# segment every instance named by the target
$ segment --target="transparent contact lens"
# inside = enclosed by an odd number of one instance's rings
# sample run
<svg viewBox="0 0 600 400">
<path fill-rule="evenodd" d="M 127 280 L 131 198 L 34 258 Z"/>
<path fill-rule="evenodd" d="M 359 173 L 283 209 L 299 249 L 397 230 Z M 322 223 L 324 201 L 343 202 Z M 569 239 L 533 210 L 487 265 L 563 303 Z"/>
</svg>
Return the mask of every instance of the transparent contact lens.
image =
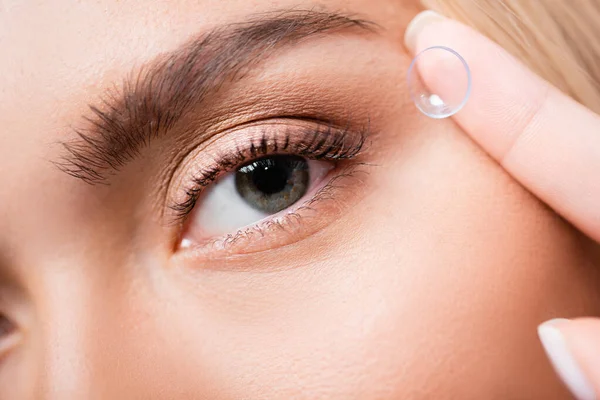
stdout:
<svg viewBox="0 0 600 400">
<path fill-rule="evenodd" d="M 435 46 L 426 49 L 416 55 L 409 67 L 407 81 L 411 98 L 418 109 L 426 116 L 437 119 L 450 117 L 462 109 L 468 100 L 471 90 L 471 74 L 467 63 L 455 50 L 442 46 Z"/>
</svg>

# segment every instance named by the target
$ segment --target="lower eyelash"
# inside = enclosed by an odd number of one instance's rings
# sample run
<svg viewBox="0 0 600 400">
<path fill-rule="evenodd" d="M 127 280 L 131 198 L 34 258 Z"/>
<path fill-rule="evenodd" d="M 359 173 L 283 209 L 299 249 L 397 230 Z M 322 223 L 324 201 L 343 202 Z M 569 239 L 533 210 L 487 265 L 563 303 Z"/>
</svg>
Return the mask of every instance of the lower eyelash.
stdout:
<svg viewBox="0 0 600 400">
<path fill-rule="evenodd" d="M 225 154 L 217 155 L 213 166 L 201 171 L 192 178 L 192 185 L 185 192 L 185 200 L 175 204 L 170 207 L 175 213 L 176 220 L 183 220 L 192 212 L 203 190 L 222 175 L 239 167 L 245 162 L 263 156 L 275 154 L 285 154 L 296 155 L 315 160 L 329 160 L 335 162 L 354 158 L 363 150 L 369 131 L 364 129 L 357 132 L 351 131 L 348 127 L 341 129 L 328 125 L 321 124 L 316 126 L 286 127 L 283 134 L 281 134 L 281 125 L 273 126 L 264 130 L 259 140 L 251 141 L 243 147 L 238 144 L 233 154 Z"/>
<path fill-rule="evenodd" d="M 293 211 L 283 212 L 286 214 L 279 219 L 271 219 L 255 224 L 255 225 L 220 238 L 216 238 L 208 242 L 208 245 L 219 250 L 224 250 L 239 243 L 241 241 L 248 240 L 255 236 L 263 237 L 274 230 L 281 231 L 287 231 L 292 224 L 299 224 L 304 223 L 310 211 L 317 212 L 316 207 L 321 206 L 323 202 L 328 201 L 337 202 L 337 196 L 336 195 L 339 190 L 343 189 L 347 186 L 339 183 L 348 178 L 356 178 L 360 174 L 368 174 L 367 166 L 368 167 L 373 165 L 361 162 L 352 165 L 345 168 L 333 177 L 309 199 Z"/>
</svg>

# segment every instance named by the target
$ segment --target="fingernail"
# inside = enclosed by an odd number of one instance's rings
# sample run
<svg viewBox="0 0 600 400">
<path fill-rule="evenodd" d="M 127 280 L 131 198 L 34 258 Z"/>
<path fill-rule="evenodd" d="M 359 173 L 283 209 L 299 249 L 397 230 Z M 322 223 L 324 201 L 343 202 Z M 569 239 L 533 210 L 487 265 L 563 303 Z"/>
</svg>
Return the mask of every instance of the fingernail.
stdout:
<svg viewBox="0 0 600 400">
<path fill-rule="evenodd" d="M 570 321 L 566 319 L 554 319 L 545 322 L 538 326 L 538 334 L 547 355 L 556 372 L 575 397 L 579 400 L 594 400 L 596 397 L 593 388 L 573 357 L 559 328 L 564 324 L 568 324 Z"/>
<path fill-rule="evenodd" d="M 442 15 L 430 10 L 426 10 L 421 12 L 414 17 L 408 25 L 405 32 L 404 39 L 405 45 L 414 55 L 416 47 L 418 35 L 420 34 L 424 27 L 432 23 L 441 21 L 445 19 Z"/>
</svg>

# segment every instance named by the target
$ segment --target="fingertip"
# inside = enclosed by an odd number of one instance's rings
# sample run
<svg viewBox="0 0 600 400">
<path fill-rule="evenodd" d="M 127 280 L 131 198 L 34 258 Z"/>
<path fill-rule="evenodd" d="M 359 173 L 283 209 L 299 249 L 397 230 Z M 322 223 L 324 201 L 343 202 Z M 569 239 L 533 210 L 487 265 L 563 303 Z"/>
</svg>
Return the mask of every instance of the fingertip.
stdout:
<svg viewBox="0 0 600 400">
<path fill-rule="evenodd" d="M 550 320 L 543 323 L 538 326 L 538 334 L 543 347 L 549 359 L 557 374 L 573 394 L 577 400 L 593 400 L 597 398 L 595 388 L 598 384 L 594 377 L 589 375 L 589 367 L 580 353 L 580 349 L 581 342 L 578 342 L 577 333 L 579 329 L 580 321 L 574 321 L 560 318 Z"/>
<path fill-rule="evenodd" d="M 404 37 L 404 43 L 408 50 L 414 55 L 417 51 L 418 38 L 425 28 L 426 27 L 435 23 L 440 22 L 446 19 L 445 17 L 438 13 L 430 10 L 425 10 L 416 15 L 407 26 Z"/>
</svg>

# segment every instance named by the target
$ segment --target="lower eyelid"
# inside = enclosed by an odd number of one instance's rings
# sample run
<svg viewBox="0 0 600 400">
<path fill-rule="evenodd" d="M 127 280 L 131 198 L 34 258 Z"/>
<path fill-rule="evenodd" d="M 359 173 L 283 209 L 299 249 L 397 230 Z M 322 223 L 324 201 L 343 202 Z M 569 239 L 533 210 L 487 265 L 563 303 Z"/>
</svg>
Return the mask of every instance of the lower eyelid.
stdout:
<svg viewBox="0 0 600 400">
<path fill-rule="evenodd" d="M 195 268 L 201 259 L 202 268 L 214 269 L 231 268 L 247 268 L 249 262 L 253 259 L 248 259 L 242 256 L 252 256 L 265 251 L 275 258 L 275 254 L 270 252 L 276 249 L 282 249 L 287 246 L 301 241 L 315 234 L 341 218 L 344 212 L 354 205 L 365 195 L 367 186 L 364 179 L 368 174 L 370 164 L 356 162 L 334 169 L 324 180 L 301 200 L 297 203 L 297 207 L 276 214 L 243 231 L 221 237 L 208 240 L 200 245 L 194 244 L 175 254 L 175 259 L 184 264 L 191 263 L 190 268 Z M 225 258 L 229 261 L 224 264 L 218 261 Z M 236 259 L 230 259 L 232 255 L 236 255 Z"/>
</svg>

